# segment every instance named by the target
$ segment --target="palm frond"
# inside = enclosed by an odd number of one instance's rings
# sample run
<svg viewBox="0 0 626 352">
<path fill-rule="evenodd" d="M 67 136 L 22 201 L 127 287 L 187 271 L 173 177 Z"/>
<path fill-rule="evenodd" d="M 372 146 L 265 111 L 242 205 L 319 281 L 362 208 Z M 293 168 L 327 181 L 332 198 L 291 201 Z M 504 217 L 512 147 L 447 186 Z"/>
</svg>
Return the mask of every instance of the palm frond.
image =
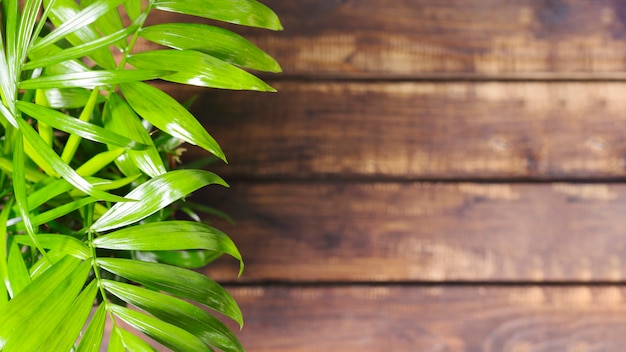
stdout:
<svg viewBox="0 0 626 352">
<path fill-rule="evenodd" d="M 236 302 L 220 284 L 192 270 L 226 253 L 237 261 L 243 271 L 243 260 L 233 241 L 220 230 L 199 222 L 201 211 L 217 212 L 208 206 L 180 206 L 194 221 L 176 219 L 175 206 L 195 191 L 210 184 L 228 186 L 220 177 L 208 171 L 189 168 L 174 170 L 166 158 L 183 142 L 198 145 L 219 159 L 227 161 L 219 145 L 182 103 L 147 82 L 156 79 L 182 84 L 225 89 L 270 91 L 274 89 L 245 69 L 280 73 L 280 66 L 270 56 L 239 35 L 224 29 L 203 24 L 166 23 L 145 27 L 146 19 L 155 11 L 169 11 L 248 26 L 277 30 L 283 29 L 275 13 L 256 0 L 153 0 L 146 4 L 136 0 L 6 0 L 1 2 L 0 83 L 0 196 L 3 204 L 0 213 L 0 318 L 0 352 L 49 350 L 60 351 L 98 351 L 104 343 L 110 351 L 155 351 L 154 347 L 119 323 L 123 322 L 175 351 L 244 351 L 236 337 L 214 314 L 222 315 L 242 326 L 244 318 Z M 167 49 L 135 53 L 134 46 L 139 35 Z M 104 327 L 108 318 L 113 328 L 107 338 Z M 114 57 L 112 49 L 122 53 Z"/>
</svg>

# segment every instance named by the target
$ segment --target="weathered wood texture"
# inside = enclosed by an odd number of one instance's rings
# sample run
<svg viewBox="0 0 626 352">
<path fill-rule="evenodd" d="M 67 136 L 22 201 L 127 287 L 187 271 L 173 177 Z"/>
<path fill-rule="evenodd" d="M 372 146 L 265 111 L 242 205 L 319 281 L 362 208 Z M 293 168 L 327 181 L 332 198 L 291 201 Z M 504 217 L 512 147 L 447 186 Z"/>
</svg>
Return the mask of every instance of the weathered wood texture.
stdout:
<svg viewBox="0 0 626 352">
<path fill-rule="evenodd" d="M 277 94 L 241 93 L 211 91 L 201 95 L 195 111 L 229 156 L 229 166 L 217 169 L 220 174 L 232 177 L 279 178 L 307 178 L 311 177 L 429 179 L 600 179 L 626 176 L 626 135 L 622 132 L 626 123 L 626 85 L 618 83 L 527 82 L 523 83 L 322 83 L 284 82 L 275 84 L 279 90 Z M 179 92 L 180 97 L 190 95 L 193 91 Z"/>
<path fill-rule="evenodd" d="M 597 287 L 576 286 L 568 287 L 500 287 L 486 286 L 456 287 L 444 286 L 422 287 L 400 286 L 356 286 L 352 287 L 254 287 L 234 288 L 230 290 L 241 305 L 246 319 L 246 327 L 239 334 L 249 352 L 369 351 L 521 352 L 590 351 L 621 352 L 626 344 L 626 290 L 622 287 L 607 286 Z"/>
<path fill-rule="evenodd" d="M 626 227 L 626 184 L 487 184 L 465 183 L 440 184 L 426 183 L 279 183 L 235 183 L 227 190 L 215 188 L 199 195 L 206 202 L 233 215 L 237 222 L 235 227 L 220 223 L 216 225 L 234 238 L 246 261 L 246 269 L 240 282 L 263 282 L 267 280 L 302 282 L 390 282 L 507 281 L 554 281 L 558 282 L 623 281 L 626 275 L 626 237 L 623 232 Z M 224 260 L 205 269 L 209 275 L 227 281 L 234 280 L 237 270 L 235 260 Z"/>
<path fill-rule="evenodd" d="M 229 167 L 210 166 L 233 184 L 231 190 L 212 188 L 198 193 L 196 198 L 230 214 L 238 222 L 235 227 L 219 221 L 214 224 L 234 238 L 246 261 L 245 275 L 237 281 L 235 260 L 224 258 L 203 271 L 228 285 L 244 311 L 246 326 L 240 336 L 249 351 L 444 351 L 473 352 L 622 351 L 626 345 L 626 288 L 597 285 L 626 281 L 626 184 L 621 182 L 626 176 L 626 89 L 621 81 L 626 81 L 626 2 L 619 0 L 309 0 L 293 1 L 263 0 L 281 16 L 286 31 L 276 33 L 255 29 L 235 28 L 277 58 L 286 72 L 270 78 L 280 93 L 269 94 L 210 91 L 202 94 L 194 111 L 222 145 L 230 161 Z M 172 90 L 179 98 L 188 98 L 196 89 Z M 140 48 L 155 48 L 142 41 Z M 515 285 L 534 282 L 540 286 Z"/>
<path fill-rule="evenodd" d="M 512 1 L 490 0 L 393 0 L 302 0 L 296 1 L 268 0 L 263 2 L 279 14 L 286 30 L 270 34 L 263 30 L 234 28 L 278 59 L 285 71 L 281 77 L 301 76 L 316 77 L 435 78 L 439 77 L 528 78 L 598 78 L 626 78 L 626 44 L 624 37 L 626 22 L 626 3 L 620 0 L 528 0 Z M 174 17 L 166 13 L 153 16 L 152 23 L 159 22 L 160 16 Z"/>
</svg>

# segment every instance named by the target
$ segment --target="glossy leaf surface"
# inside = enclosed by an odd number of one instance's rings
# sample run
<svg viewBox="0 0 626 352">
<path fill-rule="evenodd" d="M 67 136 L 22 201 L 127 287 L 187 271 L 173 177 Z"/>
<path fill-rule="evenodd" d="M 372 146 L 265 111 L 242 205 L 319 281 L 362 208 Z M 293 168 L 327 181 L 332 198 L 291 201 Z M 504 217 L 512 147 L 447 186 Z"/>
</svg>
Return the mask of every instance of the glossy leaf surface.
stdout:
<svg viewBox="0 0 626 352">
<path fill-rule="evenodd" d="M 270 56 L 243 37 L 233 32 L 217 27 L 204 24 L 190 23 L 166 23 L 146 27 L 138 34 L 142 37 L 158 44 L 180 50 L 189 49 L 205 53 L 219 59 L 236 65 L 261 71 L 276 72 L 282 71 L 279 64 Z"/>
<path fill-rule="evenodd" d="M 274 30 L 281 30 L 282 26 L 278 18 L 274 12 L 264 5 L 255 0 L 212 0 L 210 6 L 207 6 L 207 2 L 202 0 L 155 0 L 154 5 L 157 9 L 213 19 L 226 22 L 243 25 L 264 28 Z"/>
<path fill-rule="evenodd" d="M 126 197 L 130 199 L 137 199 L 136 202 L 117 203 L 111 209 L 95 222 L 91 228 L 93 231 L 102 232 L 129 225 L 143 219 L 165 207 L 175 201 L 206 185 L 213 184 L 228 186 L 221 178 L 211 172 L 200 170 L 175 170 L 147 181 L 129 193 Z M 180 182 L 180 180 L 185 180 L 185 182 Z"/>
<path fill-rule="evenodd" d="M 171 296 L 133 285 L 107 280 L 103 281 L 105 289 L 128 303 L 146 311 L 158 318 L 175 325 L 183 328 L 198 337 L 207 344 L 228 352 L 242 352 L 243 348 L 237 339 L 224 324 L 204 310 L 194 305 Z"/>
<path fill-rule="evenodd" d="M 191 144 L 197 145 L 212 153 L 221 159 L 225 161 L 225 156 L 218 144 L 204 129 L 191 113 L 169 95 L 156 88 L 144 83 L 128 83 L 119 85 L 130 106 L 142 117 L 158 128 L 173 136 L 181 139 Z"/>
<path fill-rule="evenodd" d="M 198 51 L 190 50 L 158 50 L 141 53 L 132 56 L 127 60 L 130 64 L 139 69 L 155 71 L 170 62 L 178 62 L 177 72 L 160 77 L 165 80 L 173 82 L 206 87 L 239 90 L 274 91 L 276 90 L 258 78 L 247 72 L 212 56 Z"/>
<path fill-rule="evenodd" d="M 163 264 L 142 262 L 125 259 L 105 258 L 99 258 L 97 263 L 106 270 L 149 287 L 165 291 L 179 297 L 188 299 L 205 305 L 227 316 L 242 325 L 243 321 L 240 309 L 230 295 L 218 284 L 206 276 L 190 270 Z"/>
</svg>

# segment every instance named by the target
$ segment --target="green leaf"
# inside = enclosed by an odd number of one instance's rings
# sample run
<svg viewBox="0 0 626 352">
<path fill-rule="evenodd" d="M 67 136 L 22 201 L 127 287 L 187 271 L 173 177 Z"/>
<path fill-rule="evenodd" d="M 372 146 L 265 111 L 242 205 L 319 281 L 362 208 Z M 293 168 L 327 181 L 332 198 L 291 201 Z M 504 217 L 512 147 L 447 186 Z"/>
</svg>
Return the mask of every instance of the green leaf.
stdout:
<svg viewBox="0 0 626 352">
<path fill-rule="evenodd" d="M 143 219 L 165 207 L 177 200 L 188 195 L 198 189 L 210 184 L 219 184 L 224 186 L 228 186 L 220 177 L 211 172 L 200 170 L 175 170 L 149 180 L 128 193 L 126 197 L 139 200 L 134 202 L 117 203 L 91 226 L 92 231 L 102 232 L 129 225 Z M 186 182 L 179 182 L 182 180 Z"/>
<path fill-rule="evenodd" d="M 32 209 L 36 209 L 43 204 L 59 195 L 60 195 L 72 189 L 72 185 L 63 179 L 55 180 L 54 181 L 35 191 L 31 191 L 29 195 L 27 200 L 29 205 Z"/>
<path fill-rule="evenodd" d="M 197 337 L 186 331 L 173 325 L 164 322 L 151 316 L 119 306 L 111 304 L 110 309 L 114 315 L 118 317 L 130 325 L 169 348 L 175 351 L 185 352 L 187 351 L 191 352 L 210 351 Z"/>
<path fill-rule="evenodd" d="M 33 242 L 37 250 L 45 256 L 45 252 L 39 243 L 35 235 L 36 231 L 30 217 L 30 209 L 27 200 L 27 189 L 25 175 L 25 163 L 24 142 L 22 133 L 18 132 L 15 142 L 13 157 L 13 188 L 17 207 L 21 216 L 26 232 Z"/>
<path fill-rule="evenodd" d="M 224 233 L 210 226 L 200 223 L 185 221 L 165 221 L 145 224 L 126 228 L 95 239 L 92 243 L 99 248 L 122 250 L 140 250 L 147 251 L 170 250 L 202 249 L 229 254 L 240 261 L 241 269 L 243 271 L 243 260 L 233 241 Z"/>
<path fill-rule="evenodd" d="M 153 347 L 143 340 L 135 335 L 127 331 L 120 328 L 116 328 L 115 331 L 119 336 L 123 345 L 128 351 L 137 352 L 154 352 L 156 351 Z"/>
<path fill-rule="evenodd" d="M 80 199 L 52 208 L 52 209 L 34 216 L 30 216 L 30 221 L 33 226 L 37 226 L 42 225 L 59 218 L 83 207 L 86 205 L 93 203 L 97 201 L 97 199 L 91 197 L 88 197 Z M 25 226 L 23 222 L 18 222 L 19 220 L 15 219 L 16 228 L 19 230 L 23 230 Z M 14 223 L 12 220 L 10 223 Z"/>
<path fill-rule="evenodd" d="M 194 305 L 174 297 L 133 285 L 103 279 L 102 283 L 105 289 L 128 303 L 148 312 L 158 318 L 164 321 L 175 325 L 188 331 L 201 339 L 204 343 L 218 348 L 226 352 L 244 352 L 243 348 L 235 336 L 224 324 L 204 310 Z"/>
<path fill-rule="evenodd" d="M 121 334 L 119 332 L 121 329 L 116 325 L 114 325 L 110 336 L 107 352 L 127 352 L 123 343 L 122 340 Z"/>
<path fill-rule="evenodd" d="M 83 107 L 88 101 L 91 94 L 89 90 L 78 88 L 67 88 L 63 89 L 55 88 L 45 89 L 44 93 L 48 102 L 50 107 L 56 109 L 73 109 Z M 99 94 L 97 101 L 99 103 L 104 101 L 104 97 Z"/>
<path fill-rule="evenodd" d="M 144 172 L 151 177 L 156 177 L 167 172 L 166 168 L 154 144 L 150 135 L 146 129 L 142 124 L 139 118 L 132 109 L 118 94 L 112 93 L 109 98 L 104 108 L 103 117 L 104 128 L 142 143 L 148 146 L 146 150 L 138 151 L 128 151 L 128 155 L 129 161 L 131 161 Z M 132 166 L 122 165 L 122 171 L 131 171 Z M 123 160 L 117 164 L 123 163 Z"/>
<path fill-rule="evenodd" d="M 51 21 L 57 28 L 68 22 L 82 20 L 79 16 L 82 10 L 74 0 L 44 0 L 45 7 L 49 7 L 53 3 L 49 17 Z M 87 25 L 80 28 L 72 34 L 68 35 L 66 39 L 74 46 L 92 42 L 102 37 L 91 25 Z M 106 69 L 116 69 L 116 63 L 109 49 L 104 47 L 88 55 L 94 60 L 98 65 Z M 112 1 L 117 3 L 117 0 Z M 41 50 L 43 53 L 45 50 Z"/>
<path fill-rule="evenodd" d="M 179 138 L 193 145 L 198 145 L 221 159 L 225 161 L 225 157 L 223 152 L 217 143 L 206 131 L 193 115 L 186 110 L 181 104 L 167 94 L 156 88 L 144 83 L 126 83 L 119 86 L 131 107 L 142 117 L 153 125 L 174 137 Z"/>
<path fill-rule="evenodd" d="M 90 263 L 84 261 L 77 268 L 70 272 L 70 275 L 59 285 L 51 285 L 56 288 L 48 295 L 45 303 L 39 306 L 36 312 L 30 312 L 30 309 L 22 307 L 29 315 L 23 319 L 20 326 L 14 329 L 5 344 L 2 352 L 27 352 L 40 350 L 38 349 L 47 339 L 68 312 L 84 285 L 91 267 Z M 22 295 L 27 293 L 27 288 L 22 293 L 13 300 L 15 301 Z M 28 287 L 35 285 L 36 282 L 42 278 L 41 276 Z M 11 306 L 12 301 L 6 306 Z M 0 332 L 5 330 L 0 328 Z"/>
<path fill-rule="evenodd" d="M 8 258 L 8 286 L 10 296 L 13 298 L 17 295 L 26 287 L 31 283 L 31 279 L 20 250 L 15 242 L 11 239 L 9 239 L 8 244 L 9 253 Z"/>
<path fill-rule="evenodd" d="M 213 280 L 197 272 L 164 264 L 143 262 L 134 260 L 111 258 L 97 258 L 97 264 L 108 271 L 151 288 L 168 292 L 176 296 L 194 301 L 205 305 L 229 317 L 241 325 L 244 323 L 241 312 L 235 301 L 226 290 Z"/>
<path fill-rule="evenodd" d="M 253 75 L 239 68 L 214 57 L 194 50 L 154 50 L 133 55 L 128 58 L 128 63 L 139 69 L 150 70 L 157 70 L 172 62 L 177 62 L 176 73 L 164 75 L 159 78 L 173 82 L 192 85 L 225 89 L 242 90 L 271 91 L 275 91 L 275 89 Z"/>
<path fill-rule="evenodd" d="M 49 177 L 41 173 L 35 169 L 25 166 L 25 177 L 27 181 L 35 183 L 43 181 Z M 12 161 L 5 158 L 0 157 L 0 170 L 8 174 L 13 174 L 13 168 Z"/>
<path fill-rule="evenodd" d="M 98 17 L 95 23 L 96 25 L 105 36 L 116 32 L 125 29 L 119 12 L 116 7 Z M 82 7 L 86 7 L 98 2 L 95 0 L 81 0 L 80 3 Z M 124 40 L 120 39 L 115 44 L 116 47 L 121 50 L 125 49 L 126 43 Z M 138 26 L 134 29 L 136 30 L 140 27 Z M 120 0 L 120 4 L 124 2 Z"/>
<path fill-rule="evenodd" d="M 67 256 L 66 254 L 60 251 L 51 250 L 47 252 L 47 257 L 40 259 L 32 265 L 29 269 L 30 275 L 32 280 L 34 280 L 38 277 L 44 273 L 52 266 L 59 261 Z"/>
<path fill-rule="evenodd" d="M 70 134 L 63 148 L 61 155 L 61 159 L 65 162 L 69 164 L 74 158 L 75 154 L 82 139 L 81 135 L 75 134 Z M 90 93 L 90 97 L 79 115 L 78 120 L 84 122 L 89 122 L 91 118 L 94 114 L 98 98 L 100 95 L 100 87 L 95 87 Z"/>
<path fill-rule="evenodd" d="M 283 30 L 277 15 L 269 8 L 255 0 L 211 0 L 210 5 L 204 0 L 157 0 L 153 2 L 155 8 L 166 11 L 175 12 L 227 22 L 241 25 L 264 28 L 274 30 Z"/>
<path fill-rule="evenodd" d="M 55 249 L 69 255 L 71 255 L 77 258 L 85 260 L 91 257 L 90 249 L 84 244 L 76 238 L 67 235 L 55 234 L 40 234 L 36 236 L 41 246 L 47 249 Z M 16 242 L 23 245 L 33 246 L 33 243 L 29 236 L 22 235 L 14 235 L 13 237 Z"/>
<path fill-rule="evenodd" d="M 17 120 L 21 130 L 26 138 L 33 146 L 37 151 L 38 155 L 42 156 L 61 176 L 77 188 L 86 193 L 98 199 L 116 202 L 130 201 L 128 199 L 110 194 L 99 190 L 76 173 L 70 166 L 63 162 L 59 156 L 48 146 L 26 121 L 22 119 Z"/>
<path fill-rule="evenodd" d="M 89 315 L 98 291 L 98 287 L 94 279 L 75 300 L 67 313 L 49 337 L 47 341 L 42 344 L 46 350 L 53 351 L 71 351 L 74 346 L 74 343 L 79 335 Z"/>
<path fill-rule="evenodd" d="M 133 257 L 139 260 L 151 262 L 157 262 L 176 266 L 191 269 L 196 269 L 201 268 L 212 262 L 221 256 L 224 253 L 205 250 L 178 250 L 176 251 L 137 251 L 133 252 Z"/>
<path fill-rule="evenodd" d="M 4 302 L 7 297 L 8 289 L 10 288 L 10 284 L 8 271 L 9 271 L 7 262 L 9 250 L 7 238 L 7 228 L 6 224 L 11 211 L 12 206 L 14 201 L 13 198 L 9 198 L 5 204 L 0 212 L 0 280 L 2 281 L 0 284 L 0 295 L 4 295 L 0 299 Z"/>
<path fill-rule="evenodd" d="M 96 311 L 93 316 L 75 352 L 98 352 L 103 338 L 106 320 L 106 312 L 105 305 L 101 304 Z"/>
<path fill-rule="evenodd" d="M 139 33 L 141 37 L 161 45 L 181 50 L 188 49 L 199 51 L 215 57 L 221 60 L 240 66 L 257 70 L 271 72 L 282 72 L 279 64 L 270 56 L 243 37 L 225 29 L 204 24 L 190 23 L 167 23 L 150 26 L 142 29 Z"/>
<path fill-rule="evenodd" d="M 71 47 L 51 55 L 43 56 L 29 62 L 24 65 L 23 70 L 29 70 L 39 67 L 43 67 L 62 62 L 67 60 L 80 58 L 88 54 L 96 51 L 102 48 L 105 48 L 114 43 L 124 39 L 139 29 L 139 23 L 135 22 L 130 26 L 93 41 L 83 44 Z"/>
<path fill-rule="evenodd" d="M 92 4 L 61 23 L 54 23 L 57 27 L 48 35 L 35 43 L 35 44 L 31 49 L 31 51 L 38 51 L 47 46 L 56 42 L 94 22 L 103 15 L 120 4 L 123 0 L 98 0 Z"/>
<path fill-rule="evenodd" d="M 77 173 L 82 176 L 91 176 L 98 172 L 116 159 L 126 151 L 122 148 L 117 148 L 94 155 L 93 157 L 84 163 L 78 168 L 76 170 Z"/>
<path fill-rule="evenodd" d="M 43 76 L 22 81 L 18 84 L 19 88 L 24 89 L 68 88 L 73 88 L 77 87 L 86 88 L 93 88 L 97 86 L 120 84 L 120 83 L 150 80 L 171 74 L 171 71 L 159 70 L 100 70 L 94 71 L 72 73 L 50 76 Z"/>
<path fill-rule="evenodd" d="M 80 260 L 67 255 L 66 257 L 56 263 L 26 287 L 7 304 L 0 311 L 0 316 L 4 318 L 0 320 L 0 348 L 3 348 L 9 339 L 23 329 L 27 329 L 31 327 L 26 324 L 32 317 L 39 315 L 41 308 L 52 306 L 57 299 L 63 295 L 64 291 L 69 287 L 68 282 L 73 281 L 72 278 L 76 275 L 75 270 L 80 266 Z"/>
<path fill-rule="evenodd" d="M 107 130 L 97 125 L 74 118 L 52 109 L 47 108 L 36 104 L 24 102 L 18 102 L 17 107 L 23 112 L 59 130 L 69 133 L 78 135 L 86 139 L 105 144 L 109 144 L 130 149 L 144 149 L 148 146 Z"/>
</svg>

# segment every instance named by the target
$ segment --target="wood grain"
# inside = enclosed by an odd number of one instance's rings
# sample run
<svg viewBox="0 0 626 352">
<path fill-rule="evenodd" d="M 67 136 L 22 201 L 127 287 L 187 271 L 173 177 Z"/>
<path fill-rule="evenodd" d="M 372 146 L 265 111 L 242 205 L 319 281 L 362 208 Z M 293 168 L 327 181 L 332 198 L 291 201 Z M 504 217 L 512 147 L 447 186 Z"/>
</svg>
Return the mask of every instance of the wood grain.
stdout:
<svg viewBox="0 0 626 352">
<path fill-rule="evenodd" d="M 626 184 L 571 184 L 565 183 L 533 184 L 421 183 L 303 183 L 273 182 L 269 183 L 233 183 L 231 189 L 212 188 L 197 195 L 197 199 L 229 213 L 237 222 L 236 227 L 220 222 L 215 225 L 230 235 L 241 250 L 247 266 L 242 279 L 236 280 L 237 266 L 234 260 L 225 260 L 205 269 L 206 274 L 224 280 L 242 282 L 288 281 L 301 282 L 455 282 L 506 282 L 591 282 L 595 281 L 622 282 L 626 276 L 626 263 L 624 259 L 626 218 Z"/>
<path fill-rule="evenodd" d="M 440 78 L 461 77 L 530 79 L 561 78 L 626 78 L 626 44 L 623 39 L 626 34 L 626 5 L 620 0 L 531 0 L 510 1 L 490 0 L 394 0 L 305 0 L 295 1 L 265 0 L 266 4 L 278 13 L 285 27 L 285 31 L 275 33 L 263 30 L 232 27 L 278 59 L 285 71 L 281 77 L 374 78 Z M 178 20 L 181 16 L 155 12 L 149 23 L 162 22 L 165 18 Z M 154 47 L 140 43 L 137 48 L 142 50 Z"/>
<path fill-rule="evenodd" d="M 445 287 L 377 286 L 330 287 L 246 287 L 229 289 L 241 306 L 245 319 L 245 328 L 238 334 L 249 352 L 372 351 L 520 352 L 589 351 L 622 351 L 626 343 L 626 291 L 623 287 L 607 286 L 596 287 L 578 286 L 565 287 L 515 286 L 510 287 L 490 286 Z"/>
<path fill-rule="evenodd" d="M 621 132 L 626 124 L 626 86 L 619 83 L 544 82 L 508 83 L 497 82 L 415 83 L 371 83 L 284 82 L 274 84 L 280 91 L 275 94 L 209 91 L 200 95 L 194 111 L 222 146 L 230 162 L 228 166 L 215 168 L 220 174 L 235 178 L 332 178 L 377 179 L 384 178 L 409 179 L 606 179 L 626 176 L 626 134 Z M 198 91 L 192 89 L 176 93 L 183 99 Z M 203 154 L 192 153 L 190 158 L 197 158 Z"/>
</svg>

